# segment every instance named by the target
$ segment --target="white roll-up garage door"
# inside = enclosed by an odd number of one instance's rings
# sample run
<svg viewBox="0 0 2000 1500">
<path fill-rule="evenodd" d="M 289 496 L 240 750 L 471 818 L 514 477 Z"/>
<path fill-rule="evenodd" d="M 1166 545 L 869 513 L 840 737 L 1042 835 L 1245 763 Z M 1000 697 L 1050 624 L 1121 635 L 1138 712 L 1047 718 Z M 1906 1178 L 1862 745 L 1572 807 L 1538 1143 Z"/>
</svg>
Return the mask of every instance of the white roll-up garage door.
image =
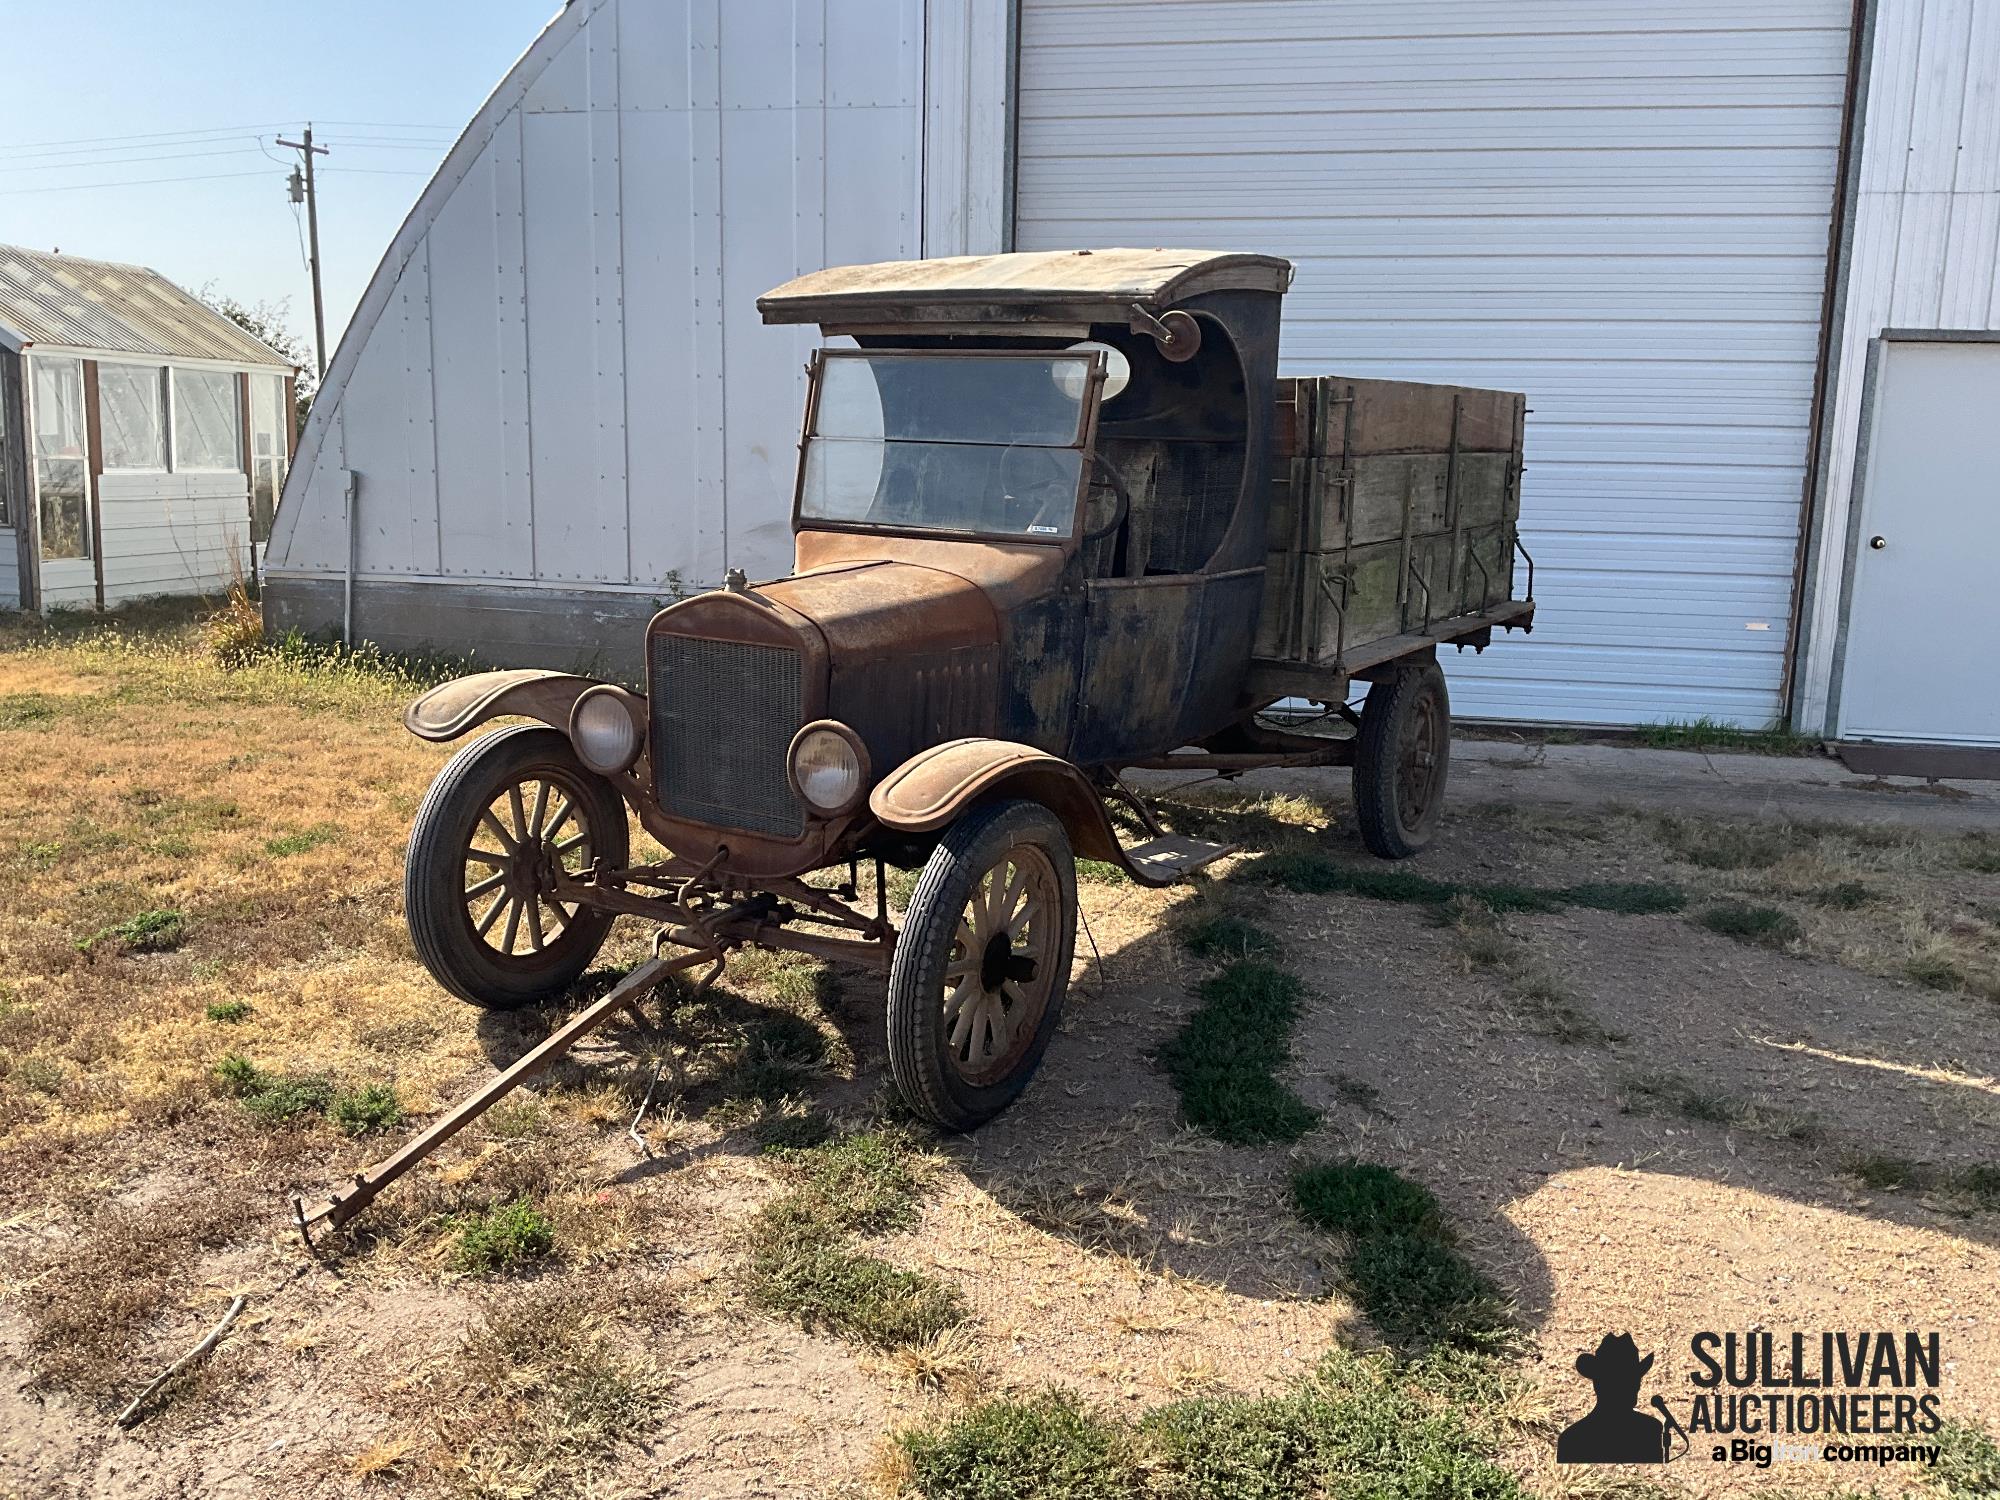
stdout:
<svg viewBox="0 0 2000 1500">
<path fill-rule="evenodd" d="M 1285 312 L 1284 371 L 1388 376 L 1521 389 L 1531 398 L 1522 534 L 1537 561 L 1538 629 L 1477 657 L 1445 653 L 1459 713 L 1508 720 L 1627 724 L 1704 716 L 1757 726 L 1777 717 L 1848 51 L 1848 0 L 1024 0 L 1021 21 L 1016 243 L 1023 249 L 1122 244 L 1212 247 L 1282 253 L 1299 266 Z"/>
</svg>

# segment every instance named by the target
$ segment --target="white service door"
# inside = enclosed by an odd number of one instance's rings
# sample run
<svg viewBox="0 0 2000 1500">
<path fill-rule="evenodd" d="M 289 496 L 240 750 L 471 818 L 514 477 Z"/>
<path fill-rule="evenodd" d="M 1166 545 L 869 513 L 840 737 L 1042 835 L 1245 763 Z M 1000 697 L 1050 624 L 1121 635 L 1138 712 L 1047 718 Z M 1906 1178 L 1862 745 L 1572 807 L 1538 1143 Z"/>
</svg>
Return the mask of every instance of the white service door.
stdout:
<svg viewBox="0 0 2000 1500">
<path fill-rule="evenodd" d="M 2000 342 L 1885 342 L 1880 346 L 1862 482 L 1837 727 L 1842 739 L 2000 747 L 2000 664 L 1989 642 L 1993 595 L 2000 582 L 2000 473 L 1993 456 L 1993 422 L 2000 409 Z"/>
<path fill-rule="evenodd" d="M 1263 251 L 1292 258 L 1298 275 L 1284 308 L 1283 372 L 1384 377 L 1522 390 L 1530 400 L 1522 523 L 1541 601 L 1533 638 L 1500 637 L 1482 657 L 1444 652 L 1455 710 L 1486 719 L 1626 724 L 1705 716 L 1760 727 L 1778 715 L 1848 55 L 1849 0 L 1022 0 L 1015 240 L 1021 249 L 1133 245 Z"/>
</svg>

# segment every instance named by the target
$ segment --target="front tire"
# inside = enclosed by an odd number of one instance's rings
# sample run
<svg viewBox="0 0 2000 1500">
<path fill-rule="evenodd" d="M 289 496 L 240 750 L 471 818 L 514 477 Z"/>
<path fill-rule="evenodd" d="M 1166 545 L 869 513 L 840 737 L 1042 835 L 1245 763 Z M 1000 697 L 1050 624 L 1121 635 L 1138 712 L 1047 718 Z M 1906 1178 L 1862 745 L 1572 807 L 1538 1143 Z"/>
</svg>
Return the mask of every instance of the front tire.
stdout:
<svg viewBox="0 0 2000 1500">
<path fill-rule="evenodd" d="M 436 778 L 415 818 L 405 871 L 406 921 L 417 953 L 436 980 L 455 995 L 481 1007 L 506 1010 L 538 1003 L 563 993 L 589 966 L 612 926 L 614 915 L 555 899 L 551 885 L 556 864 L 574 875 L 598 861 L 618 869 L 628 862 L 628 828 L 624 803 L 612 787 L 577 761 L 567 736 L 546 726 L 517 726 L 481 738 L 455 754 Z"/>
<path fill-rule="evenodd" d="M 1034 1074 L 1059 1019 L 1073 955 L 1077 905 L 1073 854 L 1062 824 L 1048 809 L 1032 801 L 1003 801 L 974 810 L 946 831 L 919 878 L 891 967 L 886 1020 L 891 1073 L 905 1101 L 918 1114 L 947 1130 L 968 1131 L 994 1117 L 1017 1097 Z"/>
<path fill-rule="evenodd" d="M 1363 709 L 1353 773 L 1354 798 L 1358 825 L 1365 846 L 1379 858 L 1402 859 L 1419 853 L 1433 841 L 1443 805 L 1450 751 L 1450 713 L 1444 674 L 1434 661 L 1398 670 L 1391 678 L 1371 684 Z"/>
</svg>

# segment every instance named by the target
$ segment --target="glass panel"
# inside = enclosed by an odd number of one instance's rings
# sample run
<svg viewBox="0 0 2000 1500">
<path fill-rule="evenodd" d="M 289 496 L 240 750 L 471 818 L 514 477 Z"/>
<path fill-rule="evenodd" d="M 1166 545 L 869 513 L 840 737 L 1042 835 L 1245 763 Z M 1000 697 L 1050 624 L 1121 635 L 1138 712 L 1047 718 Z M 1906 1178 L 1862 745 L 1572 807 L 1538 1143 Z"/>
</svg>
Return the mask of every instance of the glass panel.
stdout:
<svg viewBox="0 0 2000 1500">
<path fill-rule="evenodd" d="M 962 533 L 1047 538 L 1069 536 L 1074 527 L 1090 356 L 1066 354 L 1026 357 L 982 355 L 834 354 L 821 364 L 813 435 L 807 443 L 801 498 L 801 519 Z"/>
<path fill-rule="evenodd" d="M 72 458 L 81 460 L 85 455 L 81 362 L 75 359 L 37 356 L 32 360 L 35 457 L 47 459 Z"/>
<path fill-rule="evenodd" d="M 241 470 L 242 464 L 235 377 L 225 372 L 177 370 L 172 373 L 174 407 L 173 422 L 176 469 Z"/>
<path fill-rule="evenodd" d="M 13 367 L 14 356 L 0 349 L 0 527 L 11 525 L 9 500 L 14 470 L 10 442 L 9 414 L 15 403 Z"/>
<path fill-rule="evenodd" d="M 282 377 L 251 375 L 249 379 L 251 402 L 252 453 L 254 457 L 283 457 L 286 445 L 281 417 L 284 385 Z"/>
<path fill-rule="evenodd" d="M 100 428 L 105 469 L 164 469 L 166 465 L 163 416 L 163 369 L 103 364 L 98 369 Z"/>
<path fill-rule="evenodd" d="M 1071 354 L 1029 358 L 902 354 L 828 357 L 823 363 L 815 432 L 824 436 L 996 444 L 1071 445 L 1079 441 L 1090 357 Z"/>
<path fill-rule="evenodd" d="M 86 520 L 85 485 L 85 465 L 82 459 L 46 458 L 38 462 L 38 492 L 42 558 L 47 559 L 82 559 L 90 556 Z"/>
<path fill-rule="evenodd" d="M 917 529 L 1040 537 L 1068 536 L 1073 527 L 1082 454 L 1074 448 L 936 442 L 895 442 L 817 437 L 808 444 L 801 509 L 802 518 Z"/>
<path fill-rule="evenodd" d="M 283 477 L 282 460 L 259 458 L 253 460 L 251 503 L 251 541 L 261 545 L 269 540 L 278 496 L 282 489 Z"/>
</svg>

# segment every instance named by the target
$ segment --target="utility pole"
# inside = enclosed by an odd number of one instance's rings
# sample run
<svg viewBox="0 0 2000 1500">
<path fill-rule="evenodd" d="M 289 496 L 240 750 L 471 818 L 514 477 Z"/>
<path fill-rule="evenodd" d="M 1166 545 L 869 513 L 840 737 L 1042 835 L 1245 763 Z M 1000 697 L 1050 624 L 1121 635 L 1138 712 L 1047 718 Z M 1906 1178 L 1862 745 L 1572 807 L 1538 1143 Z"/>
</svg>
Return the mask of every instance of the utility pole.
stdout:
<svg viewBox="0 0 2000 1500">
<path fill-rule="evenodd" d="M 314 145 L 311 124 L 306 124 L 301 141 L 276 140 L 277 145 L 300 151 L 303 158 L 303 178 L 296 167 L 290 181 L 291 201 L 297 203 L 303 198 L 307 208 L 309 241 L 309 261 L 313 298 L 318 376 L 323 380 L 326 367 L 326 352 L 314 168 L 314 156 L 328 154 L 329 148 Z"/>
</svg>

